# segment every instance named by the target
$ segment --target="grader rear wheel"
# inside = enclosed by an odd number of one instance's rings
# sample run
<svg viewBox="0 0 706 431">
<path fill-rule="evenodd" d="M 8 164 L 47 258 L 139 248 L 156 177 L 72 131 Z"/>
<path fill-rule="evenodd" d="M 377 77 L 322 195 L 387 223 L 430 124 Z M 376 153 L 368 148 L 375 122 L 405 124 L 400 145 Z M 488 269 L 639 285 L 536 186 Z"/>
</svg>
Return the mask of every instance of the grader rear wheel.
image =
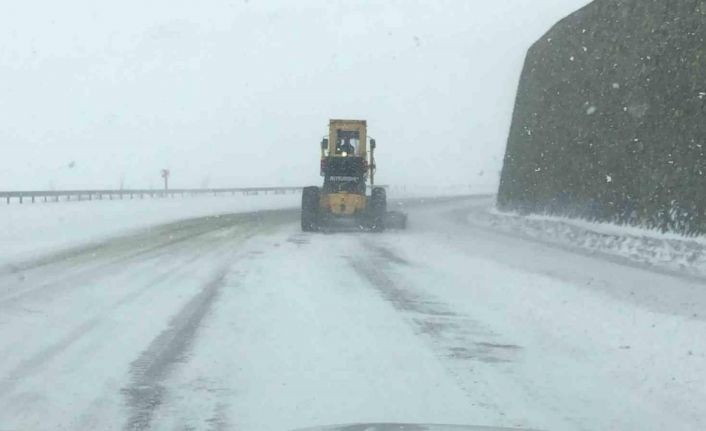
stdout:
<svg viewBox="0 0 706 431">
<path fill-rule="evenodd" d="M 381 232 L 385 230 L 385 216 L 387 209 L 386 189 L 377 187 L 372 190 L 369 204 L 370 228 L 375 232 Z"/>
<path fill-rule="evenodd" d="M 320 215 L 319 205 L 321 193 L 319 187 L 305 187 L 302 192 L 301 225 L 302 231 L 307 232 L 313 232 L 318 230 Z"/>
</svg>

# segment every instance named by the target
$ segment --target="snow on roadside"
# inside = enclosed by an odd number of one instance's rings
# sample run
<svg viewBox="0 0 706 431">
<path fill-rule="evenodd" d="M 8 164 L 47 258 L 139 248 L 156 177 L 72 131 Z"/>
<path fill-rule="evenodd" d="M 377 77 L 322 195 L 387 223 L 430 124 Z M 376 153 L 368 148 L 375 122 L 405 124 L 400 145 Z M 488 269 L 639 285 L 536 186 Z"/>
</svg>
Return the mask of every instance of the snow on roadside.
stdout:
<svg viewBox="0 0 706 431">
<path fill-rule="evenodd" d="M 515 213 L 500 212 L 492 206 L 477 206 L 468 216 L 468 221 L 473 224 L 556 244 L 580 248 L 590 252 L 605 254 L 631 262 L 655 267 L 664 270 L 699 276 L 706 276 L 706 238 L 689 238 L 674 234 L 665 234 L 652 230 L 602 223 L 598 223 L 552 216 L 534 215 L 525 216 Z"/>
<path fill-rule="evenodd" d="M 0 206 L 0 265 L 20 261 L 69 247 L 78 246 L 137 230 L 184 219 L 230 213 L 239 213 L 270 209 L 295 208 L 300 204 L 300 194 L 279 194 L 203 196 L 120 200 L 53 202 L 29 204 L 13 204 Z"/>
</svg>

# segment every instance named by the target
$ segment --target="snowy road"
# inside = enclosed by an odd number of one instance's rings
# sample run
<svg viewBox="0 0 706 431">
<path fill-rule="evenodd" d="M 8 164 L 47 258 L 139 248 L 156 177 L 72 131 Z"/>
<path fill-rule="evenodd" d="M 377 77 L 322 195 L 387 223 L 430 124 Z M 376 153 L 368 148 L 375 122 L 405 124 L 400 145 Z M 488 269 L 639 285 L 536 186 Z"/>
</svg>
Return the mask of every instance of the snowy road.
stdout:
<svg viewBox="0 0 706 431">
<path fill-rule="evenodd" d="M 410 230 L 380 234 L 303 234 L 298 229 L 298 211 L 285 210 L 197 219 L 160 226 L 146 235 L 133 235 L 15 266 L 0 273 L 0 430 L 67 429 L 192 429 L 283 430 L 336 423 L 375 422 L 455 423 L 561 430 L 706 429 L 706 297 L 703 280 L 660 273 L 472 224 L 473 214 L 492 205 L 489 197 L 435 201 L 409 207 Z"/>
</svg>

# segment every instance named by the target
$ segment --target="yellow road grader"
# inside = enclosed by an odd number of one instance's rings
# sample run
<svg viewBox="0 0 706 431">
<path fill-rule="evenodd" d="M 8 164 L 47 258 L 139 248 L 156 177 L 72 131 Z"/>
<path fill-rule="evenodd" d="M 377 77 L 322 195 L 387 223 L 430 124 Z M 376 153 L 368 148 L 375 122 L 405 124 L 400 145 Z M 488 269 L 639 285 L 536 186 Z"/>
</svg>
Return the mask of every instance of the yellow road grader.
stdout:
<svg viewBox="0 0 706 431">
<path fill-rule="evenodd" d="M 341 229 L 366 230 L 380 232 L 388 228 L 405 229 L 407 216 L 399 212 L 388 212 L 386 191 L 385 187 L 376 187 L 374 181 L 376 167 L 375 158 L 376 141 L 367 135 L 367 123 L 363 120 L 335 120 L 330 120 L 328 136 L 322 140 L 320 149 L 321 163 L 320 172 L 324 180 L 323 187 L 305 187 L 302 194 L 301 229 L 308 232 L 324 230 Z"/>
</svg>

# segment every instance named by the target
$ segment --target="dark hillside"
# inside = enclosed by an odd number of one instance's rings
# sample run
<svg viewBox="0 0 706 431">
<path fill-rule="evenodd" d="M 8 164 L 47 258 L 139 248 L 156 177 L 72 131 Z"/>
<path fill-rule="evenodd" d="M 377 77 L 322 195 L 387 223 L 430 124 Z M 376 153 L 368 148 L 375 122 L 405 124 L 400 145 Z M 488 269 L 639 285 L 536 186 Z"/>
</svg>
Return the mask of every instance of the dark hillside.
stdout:
<svg viewBox="0 0 706 431">
<path fill-rule="evenodd" d="M 706 45 L 706 0 L 597 0 L 559 23 L 529 49 L 518 92 L 513 121 L 509 137 L 498 197 L 498 207 L 503 210 L 564 215 L 602 221 L 636 224 L 684 233 L 706 233 Z"/>
</svg>

